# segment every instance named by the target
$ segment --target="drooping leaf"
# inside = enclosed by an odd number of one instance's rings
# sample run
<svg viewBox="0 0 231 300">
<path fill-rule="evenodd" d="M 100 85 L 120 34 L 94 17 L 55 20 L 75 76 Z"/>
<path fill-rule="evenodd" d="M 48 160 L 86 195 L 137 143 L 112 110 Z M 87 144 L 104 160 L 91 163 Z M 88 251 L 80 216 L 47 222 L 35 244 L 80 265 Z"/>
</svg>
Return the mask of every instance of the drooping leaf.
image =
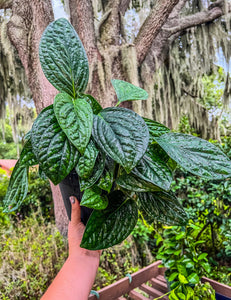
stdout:
<svg viewBox="0 0 231 300">
<path fill-rule="evenodd" d="M 76 148 L 69 141 L 67 137 L 59 125 L 57 120 L 53 109 L 53 105 L 50 105 L 43 110 L 39 115 L 35 121 L 32 128 L 31 140 L 32 146 L 33 151 L 43 171 L 50 180 L 55 184 L 57 184 L 63 180 L 70 172 L 76 165 L 79 157 L 79 154 Z"/>
<path fill-rule="evenodd" d="M 117 178 L 116 183 L 121 187 L 128 190 L 136 192 L 158 191 L 162 190 L 157 186 L 150 182 L 148 182 L 140 178 L 133 174 L 126 174 L 125 172 L 121 172 L 123 173 Z"/>
<path fill-rule="evenodd" d="M 172 177 L 172 173 L 167 165 L 161 158 L 153 149 L 152 147 L 149 147 L 143 157 L 132 171 L 132 173 L 136 175 L 138 177 L 159 187 L 164 190 L 168 191 L 170 188 L 171 183 L 173 178 Z"/>
<path fill-rule="evenodd" d="M 113 79 L 111 81 L 117 95 L 118 101 L 120 103 L 124 101 L 139 100 L 146 100 L 148 97 L 148 93 L 144 90 L 143 89 L 123 80 Z"/>
<path fill-rule="evenodd" d="M 145 212 L 149 215 L 161 222 L 165 224 L 174 225 L 181 225 L 187 223 L 187 216 L 184 210 L 177 199 L 172 193 L 160 192 L 150 192 L 146 193 L 139 193 L 137 194 L 142 207 Z"/>
<path fill-rule="evenodd" d="M 54 104 L 54 108 L 55 114 L 60 126 L 74 146 L 78 149 L 81 154 L 83 154 L 89 141 L 91 135 L 93 119 L 93 113 L 91 107 L 89 103 L 83 99 L 77 99 L 73 100 L 72 97 L 65 93 L 60 93 L 55 97 Z"/>
<path fill-rule="evenodd" d="M 166 127 L 166 126 L 162 124 L 147 118 L 143 118 L 148 127 L 150 136 L 150 143 L 155 142 L 155 137 L 158 137 L 166 133 L 170 132 L 170 129 Z"/>
<path fill-rule="evenodd" d="M 225 154 L 217 147 L 207 141 L 194 136 L 189 135 L 180 133 L 168 133 L 156 138 L 155 139 L 162 148 L 166 151 L 168 155 L 180 165 L 188 171 L 195 175 L 203 176 L 204 178 L 220 180 L 231 176 L 231 162 Z"/>
<path fill-rule="evenodd" d="M 108 192 L 108 194 L 111 190 L 113 183 L 113 178 L 115 166 L 115 164 L 114 162 L 110 157 L 106 156 L 105 165 L 105 167 L 97 185 L 102 189 Z"/>
<path fill-rule="evenodd" d="M 138 212 L 136 204 L 132 199 L 127 199 L 125 195 L 120 191 L 114 191 L 108 195 L 109 203 L 108 207 L 104 210 L 98 211 L 94 210 L 88 222 L 83 236 L 82 241 L 80 246 L 87 249 L 93 250 L 104 249 L 110 247 L 119 243 L 123 241 L 131 232 L 135 226 L 137 222 L 138 216 Z"/>
<path fill-rule="evenodd" d="M 149 138 L 148 128 L 142 118 L 137 114 L 130 110 L 123 108 L 119 108 L 114 107 L 110 108 L 106 108 L 100 112 L 99 116 L 94 116 L 93 129 L 92 133 L 94 139 L 100 148 L 109 156 L 124 167 L 127 173 L 131 171 L 142 157 L 147 149 Z"/>
<path fill-rule="evenodd" d="M 96 186 L 92 186 L 94 187 L 85 190 L 81 200 L 81 205 L 84 206 L 94 209 L 98 210 L 102 210 L 106 208 L 108 204 L 108 200 L 106 196 L 101 194 L 103 193 L 102 192 L 100 188 Z"/>
<path fill-rule="evenodd" d="M 38 160 L 37 160 L 35 155 L 32 149 L 31 139 L 28 139 L 24 146 L 20 155 L 20 167 L 27 167 L 32 166 L 38 164 Z"/>
<path fill-rule="evenodd" d="M 80 185 L 80 190 L 83 191 L 93 186 L 99 179 L 103 172 L 105 165 L 105 154 L 99 152 L 98 156 L 97 156 L 95 165 L 92 172 L 91 176 L 86 179 L 80 177 L 79 179 Z"/>
<path fill-rule="evenodd" d="M 83 92 L 86 88 L 88 82 L 89 74 L 88 60 L 83 46 L 76 32 L 70 23 L 65 18 L 61 18 L 49 24 L 49 25 L 45 30 L 40 41 L 39 52 L 40 60 L 43 71 L 46 77 L 55 88 L 61 92 L 67 93 L 75 98 L 79 92 Z"/>
<path fill-rule="evenodd" d="M 81 156 L 76 167 L 76 171 L 81 178 L 85 179 L 89 177 L 92 174 L 99 151 L 92 140 L 90 140 L 89 144 L 88 144 L 84 153 L 83 156 Z"/>
<path fill-rule="evenodd" d="M 12 173 L 7 191 L 3 201 L 4 205 L 4 212 L 11 212 L 17 210 L 20 206 L 25 198 L 27 194 L 28 190 L 28 168 L 20 165 L 20 161 L 18 161 L 15 166 Z"/>
<path fill-rule="evenodd" d="M 93 113 L 96 115 L 103 109 L 99 103 L 93 96 L 87 94 L 85 95 L 84 93 L 83 97 L 91 106 Z"/>
</svg>

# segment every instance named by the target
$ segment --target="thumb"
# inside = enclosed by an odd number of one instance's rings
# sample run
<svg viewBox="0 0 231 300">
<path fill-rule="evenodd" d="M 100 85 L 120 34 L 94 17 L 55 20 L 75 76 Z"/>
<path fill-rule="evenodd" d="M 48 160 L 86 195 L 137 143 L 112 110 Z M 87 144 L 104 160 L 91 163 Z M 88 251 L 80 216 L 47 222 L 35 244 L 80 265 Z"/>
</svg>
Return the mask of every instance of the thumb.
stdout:
<svg viewBox="0 0 231 300">
<path fill-rule="evenodd" d="M 72 196 L 68 199 L 70 199 L 70 201 L 72 208 L 71 217 L 71 221 L 70 221 L 73 226 L 78 225 L 81 221 L 81 210 L 80 205 L 76 197 Z"/>
</svg>

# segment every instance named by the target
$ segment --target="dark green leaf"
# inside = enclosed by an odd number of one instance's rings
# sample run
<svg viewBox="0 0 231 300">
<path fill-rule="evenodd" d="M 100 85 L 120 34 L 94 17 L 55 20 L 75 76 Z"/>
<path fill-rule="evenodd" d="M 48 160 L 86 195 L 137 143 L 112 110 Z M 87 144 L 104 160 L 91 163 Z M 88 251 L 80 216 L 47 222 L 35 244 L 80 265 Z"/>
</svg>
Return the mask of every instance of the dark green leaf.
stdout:
<svg viewBox="0 0 231 300">
<path fill-rule="evenodd" d="M 149 139 L 150 143 L 155 142 L 155 137 L 158 137 L 170 131 L 170 129 L 166 127 L 166 126 L 162 124 L 147 118 L 143 118 L 148 127 L 149 131 L 150 137 Z"/>
<path fill-rule="evenodd" d="M 193 174 L 205 177 L 205 178 L 218 180 L 226 178 L 231 176 L 231 162 L 228 158 L 219 148 L 208 142 L 204 140 L 197 137 L 185 134 L 177 133 L 168 133 L 154 139 L 159 143 L 159 144 L 167 153 L 171 158 L 184 168 Z"/>
<path fill-rule="evenodd" d="M 91 176 L 86 179 L 80 177 L 79 179 L 80 185 L 80 190 L 82 191 L 91 187 L 96 183 L 102 174 L 105 166 L 105 155 L 100 152 L 99 153 L 97 157 L 95 165 L 92 172 Z"/>
<path fill-rule="evenodd" d="M 178 272 L 174 272 L 168 277 L 168 281 L 170 281 L 170 282 L 174 280 L 178 275 Z"/>
<path fill-rule="evenodd" d="M 93 113 L 90 104 L 83 99 L 77 99 L 73 100 L 72 97 L 65 93 L 61 93 L 56 96 L 54 102 L 54 108 L 55 114 L 60 126 L 74 146 L 78 149 L 81 154 L 83 154 L 89 141 L 91 135 L 93 120 Z"/>
<path fill-rule="evenodd" d="M 87 189 L 85 190 L 83 196 L 81 200 L 81 205 L 84 206 L 94 209 L 99 210 L 105 209 L 106 208 L 108 204 L 108 200 L 106 196 L 105 195 L 101 195 L 102 192 L 101 189 L 96 186 L 91 187 L 93 188 Z"/>
<path fill-rule="evenodd" d="M 143 157 L 132 171 L 132 173 L 136 175 L 138 177 L 159 187 L 164 190 L 168 191 L 170 188 L 171 183 L 173 178 L 172 177 L 172 173 L 165 162 L 162 159 L 150 146 Z"/>
<path fill-rule="evenodd" d="M 114 162 L 111 158 L 107 156 L 106 159 L 105 163 L 105 167 L 103 171 L 102 175 L 98 183 L 98 186 L 102 189 L 108 192 L 108 194 L 111 190 L 113 182 L 114 168 L 115 167 Z"/>
<path fill-rule="evenodd" d="M 27 194 L 28 190 L 28 168 L 20 165 L 20 161 L 18 161 L 15 166 L 12 173 L 7 191 L 3 201 L 4 205 L 4 212 L 9 212 L 17 210 L 20 206 L 25 198 Z"/>
<path fill-rule="evenodd" d="M 83 236 L 82 241 L 80 246 L 87 249 L 93 250 L 104 249 L 110 247 L 119 243 L 123 241 L 131 232 L 135 226 L 138 218 L 138 212 L 136 204 L 132 199 L 126 199 L 125 195 L 120 191 L 115 191 L 108 195 L 109 203 L 108 207 L 104 210 L 97 211 L 93 211 L 88 222 Z"/>
<path fill-rule="evenodd" d="M 38 160 L 37 160 L 35 155 L 34 154 L 32 148 L 31 141 L 32 140 L 28 139 L 24 146 L 20 155 L 20 167 L 27 167 L 32 166 L 38 164 Z"/>
<path fill-rule="evenodd" d="M 114 160 L 123 166 L 128 174 L 132 169 L 133 169 L 144 154 L 147 148 L 148 144 L 149 136 L 148 129 L 145 123 L 141 117 L 132 111 L 124 108 L 119 108 L 113 107 L 111 108 L 106 108 L 100 112 L 99 116 L 94 116 L 93 129 L 92 133 L 95 141 L 102 150 Z"/>
<path fill-rule="evenodd" d="M 88 145 L 83 155 L 84 156 L 81 156 L 76 167 L 76 171 L 81 178 L 85 179 L 89 177 L 92 173 L 95 165 L 96 159 L 98 155 L 99 152 L 94 143 L 91 139 Z"/>
<path fill-rule="evenodd" d="M 148 93 L 144 90 L 139 87 L 135 86 L 132 84 L 122 80 L 112 79 L 114 80 L 111 80 L 113 86 L 115 90 L 117 95 L 118 101 L 120 103 L 124 101 L 137 100 L 146 100 L 148 97 Z"/>
<path fill-rule="evenodd" d="M 165 223 L 163 224 L 176 225 L 181 225 L 187 223 L 187 216 L 177 199 L 172 193 L 160 192 L 150 192 L 146 193 L 138 193 L 138 197 L 141 204 L 145 212 L 151 216 L 159 221 Z"/>
<path fill-rule="evenodd" d="M 85 95 L 85 94 L 81 96 L 91 105 L 91 106 L 93 113 L 96 115 L 103 109 L 99 103 L 94 97 L 90 95 Z"/>
<path fill-rule="evenodd" d="M 76 165 L 78 160 L 79 154 L 77 150 L 69 141 L 67 137 L 59 125 L 54 113 L 53 106 L 54 105 L 50 105 L 42 111 L 35 121 L 32 128 L 31 142 L 33 151 L 42 169 L 48 178 L 55 184 L 57 184 L 65 178 Z"/>
<path fill-rule="evenodd" d="M 153 184 L 142 179 L 132 174 L 127 174 L 124 172 L 117 178 L 116 182 L 119 186 L 125 189 L 136 192 L 141 192 L 156 191 L 160 191 L 161 189 Z"/>
<path fill-rule="evenodd" d="M 55 88 L 61 92 L 67 93 L 75 98 L 79 92 L 83 92 L 86 88 L 88 82 L 89 72 L 88 62 L 86 54 L 82 44 L 77 34 L 71 24 L 66 19 L 62 18 L 51 23 L 45 30 L 40 41 L 39 52 L 40 60 L 43 71 L 46 77 Z"/>
</svg>

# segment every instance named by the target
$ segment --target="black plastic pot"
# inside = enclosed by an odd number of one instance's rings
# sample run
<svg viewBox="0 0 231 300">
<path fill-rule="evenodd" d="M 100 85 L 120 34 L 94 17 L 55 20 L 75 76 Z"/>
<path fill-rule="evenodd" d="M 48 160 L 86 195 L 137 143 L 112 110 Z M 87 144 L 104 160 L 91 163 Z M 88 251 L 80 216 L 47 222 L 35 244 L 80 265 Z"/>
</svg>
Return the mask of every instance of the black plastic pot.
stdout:
<svg viewBox="0 0 231 300">
<path fill-rule="evenodd" d="M 69 173 L 69 174 L 59 185 L 64 203 L 67 213 L 69 220 L 71 220 L 71 204 L 69 198 L 71 196 L 75 196 L 78 200 L 80 203 L 82 198 L 83 193 L 80 191 L 79 180 L 78 175 L 74 169 L 73 171 Z M 81 207 L 81 220 L 85 226 L 93 210 L 89 208 L 85 207 Z"/>
</svg>

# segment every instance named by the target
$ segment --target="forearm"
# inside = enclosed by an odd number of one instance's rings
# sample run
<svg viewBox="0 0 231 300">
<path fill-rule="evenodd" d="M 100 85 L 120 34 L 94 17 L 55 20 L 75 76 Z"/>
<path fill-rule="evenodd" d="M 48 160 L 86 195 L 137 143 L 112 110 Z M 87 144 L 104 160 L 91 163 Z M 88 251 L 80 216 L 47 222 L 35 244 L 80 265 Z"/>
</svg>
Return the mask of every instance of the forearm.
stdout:
<svg viewBox="0 0 231 300">
<path fill-rule="evenodd" d="M 99 259 L 94 257 L 86 256 L 69 256 L 69 257 L 56 277 L 44 295 L 40 300 L 57 300 L 61 299 L 70 300 L 74 299 L 83 300 L 87 300 L 95 278 L 99 263 Z"/>
</svg>

